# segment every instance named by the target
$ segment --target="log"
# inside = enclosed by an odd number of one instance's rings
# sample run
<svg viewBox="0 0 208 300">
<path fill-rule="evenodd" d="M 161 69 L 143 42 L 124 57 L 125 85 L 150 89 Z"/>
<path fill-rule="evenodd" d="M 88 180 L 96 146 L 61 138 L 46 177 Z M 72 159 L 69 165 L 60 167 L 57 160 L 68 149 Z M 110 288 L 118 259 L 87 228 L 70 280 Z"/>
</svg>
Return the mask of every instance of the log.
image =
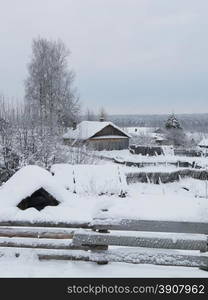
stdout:
<svg viewBox="0 0 208 300">
<path fill-rule="evenodd" d="M 174 266 L 197 267 L 208 267 L 208 255 L 202 255 L 199 253 L 191 253 L 192 251 L 175 250 L 147 249 L 131 248 L 133 249 L 125 248 L 122 249 L 118 249 L 108 250 L 105 256 L 108 261 L 115 262 L 121 262 L 137 264 L 151 264 L 169 266 Z"/>
<path fill-rule="evenodd" d="M 168 250 L 154 249 L 124 248 L 121 249 L 115 249 L 93 253 L 81 250 L 57 250 L 35 249 L 33 250 L 40 260 L 58 260 L 89 261 L 98 263 L 115 262 L 120 262 L 138 264 L 150 264 L 170 266 L 200 267 L 208 267 L 208 256 L 199 253 L 195 253 L 195 251 L 186 251 Z M 25 254 L 28 249 L 13 248 L 14 254 L 17 258 L 25 255 Z M 9 248 L 0 248 L 0 255 L 5 255 Z M 10 253 L 11 256 L 11 250 Z"/>
<path fill-rule="evenodd" d="M 66 229 L 48 228 L 40 228 L 20 227 L 5 227 L 1 226 L 0 229 L 0 237 L 17 237 L 36 238 L 44 238 L 63 239 L 71 239 L 73 238 L 74 230 L 70 229 Z"/>
<path fill-rule="evenodd" d="M 139 232 L 131 234 L 127 233 L 109 233 L 103 234 L 81 230 L 76 232 L 74 236 L 73 241 L 74 245 L 88 246 L 93 245 L 99 246 L 100 245 L 111 246 L 109 245 L 118 246 L 141 247 L 151 248 L 170 249 L 195 250 L 199 250 L 204 252 L 208 251 L 207 242 L 207 237 L 204 235 L 182 234 L 174 234 L 168 233 L 168 234 L 144 232 Z"/>
<path fill-rule="evenodd" d="M 10 220 L 6 220 L 4 221 L 0 221 L 0 226 L 15 226 L 20 227 L 18 226 L 29 227 L 46 227 L 65 228 L 91 228 L 89 224 L 91 223 L 89 222 L 83 223 L 79 222 L 75 223 L 69 222 L 62 222 L 44 221 L 34 221 L 36 222 L 28 221 Z"/>
<path fill-rule="evenodd" d="M 94 230 L 112 230 L 135 231 L 140 231 L 161 232 L 184 233 L 203 234 L 208 235 L 208 223 L 193 222 L 173 221 L 148 220 L 126 219 L 100 218 L 94 218 L 91 224 Z"/>
<path fill-rule="evenodd" d="M 6 247 L 24 248 L 51 249 L 71 249 L 75 250 L 79 249 L 85 250 L 89 250 L 89 247 L 85 246 L 78 246 L 73 244 L 72 241 L 66 240 L 58 240 L 48 239 L 44 239 L 38 240 L 40 239 L 24 238 L 5 238 L 1 237 L 0 240 L 0 247 Z"/>
</svg>

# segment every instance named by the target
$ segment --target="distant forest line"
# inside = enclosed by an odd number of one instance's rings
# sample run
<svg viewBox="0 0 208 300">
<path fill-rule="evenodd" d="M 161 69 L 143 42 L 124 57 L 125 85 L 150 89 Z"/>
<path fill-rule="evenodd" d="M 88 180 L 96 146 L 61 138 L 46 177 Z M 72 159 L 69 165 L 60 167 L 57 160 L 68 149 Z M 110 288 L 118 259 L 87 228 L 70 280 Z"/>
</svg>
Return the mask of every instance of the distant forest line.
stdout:
<svg viewBox="0 0 208 300">
<path fill-rule="evenodd" d="M 136 126 L 141 127 L 164 127 L 164 125 L 169 116 L 168 114 L 160 115 L 141 115 L 137 114 L 139 115 L 110 115 L 109 114 L 108 119 L 113 122 L 117 125 L 123 127 L 132 127 Z M 208 113 L 204 113 L 206 114 L 176 114 L 176 116 L 184 130 L 191 131 L 196 132 L 194 131 L 201 132 L 208 132 Z"/>
</svg>

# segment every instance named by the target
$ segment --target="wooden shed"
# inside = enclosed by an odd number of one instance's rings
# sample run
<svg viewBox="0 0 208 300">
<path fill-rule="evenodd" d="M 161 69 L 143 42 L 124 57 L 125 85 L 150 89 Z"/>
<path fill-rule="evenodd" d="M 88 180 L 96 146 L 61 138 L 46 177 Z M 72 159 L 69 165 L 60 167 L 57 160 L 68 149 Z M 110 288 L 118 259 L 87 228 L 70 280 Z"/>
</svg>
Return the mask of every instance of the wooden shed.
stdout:
<svg viewBox="0 0 208 300">
<path fill-rule="evenodd" d="M 94 150 L 117 150 L 128 149 L 129 143 L 130 135 L 117 126 L 111 122 L 87 121 L 83 121 L 78 124 L 76 128 L 72 129 L 71 127 L 68 131 L 63 137 L 64 143 L 67 145 L 74 146 L 85 145 Z"/>
</svg>

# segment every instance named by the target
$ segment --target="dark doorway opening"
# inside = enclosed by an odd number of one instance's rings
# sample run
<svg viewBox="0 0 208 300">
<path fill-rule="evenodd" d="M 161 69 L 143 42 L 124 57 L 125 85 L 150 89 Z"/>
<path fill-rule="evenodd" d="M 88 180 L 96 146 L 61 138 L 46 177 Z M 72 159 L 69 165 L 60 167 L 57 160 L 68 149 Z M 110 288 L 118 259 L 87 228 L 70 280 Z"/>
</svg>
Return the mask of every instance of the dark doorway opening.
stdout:
<svg viewBox="0 0 208 300">
<path fill-rule="evenodd" d="M 57 200 L 46 191 L 42 188 L 40 188 L 40 189 L 36 191 L 30 196 L 22 200 L 17 206 L 19 209 L 24 210 L 25 210 L 32 207 L 37 209 L 39 211 L 43 209 L 44 207 L 49 206 L 56 206 L 60 203 Z"/>
</svg>

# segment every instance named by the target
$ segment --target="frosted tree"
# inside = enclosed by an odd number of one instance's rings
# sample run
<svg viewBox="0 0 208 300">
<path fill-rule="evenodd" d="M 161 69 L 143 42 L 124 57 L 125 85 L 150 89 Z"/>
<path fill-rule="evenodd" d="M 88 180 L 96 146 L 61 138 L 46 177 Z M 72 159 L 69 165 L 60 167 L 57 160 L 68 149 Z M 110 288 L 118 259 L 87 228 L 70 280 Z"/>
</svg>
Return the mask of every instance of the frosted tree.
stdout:
<svg viewBox="0 0 208 300">
<path fill-rule="evenodd" d="M 179 147 L 181 146 L 185 147 L 187 144 L 187 138 L 183 130 L 179 121 L 174 114 L 171 114 L 165 124 L 165 127 L 167 132 L 166 137 L 169 142 L 170 143 L 175 146 Z"/>
<path fill-rule="evenodd" d="M 165 128 L 168 129 L 182 129 L 182 128 L 179 121 L 178 120 L 174 114 L 172 114 L 172 116 L 171 114 L 165 124 Z"/>
<path fill-rule="evenodd" d="M 68 126 L 76 119 L 79 112 L 79 100 L 76 91 L 73 86 L 74 76 L 74 72 L 68 68 L 68 61 L 69 51 L 62 41 L 53 41 L 42 38 L 33 39 L 32 48 L 32 55 L 31 60 L 28 66 L 28 77 L 25 82 L 25 104 L 29 106 L 36 124 L 40 126 L 42 132 L 44 127 L 48 126 L 53 134 L 57 128 L 57 126 L 64 128 Z"/>
</svg>

